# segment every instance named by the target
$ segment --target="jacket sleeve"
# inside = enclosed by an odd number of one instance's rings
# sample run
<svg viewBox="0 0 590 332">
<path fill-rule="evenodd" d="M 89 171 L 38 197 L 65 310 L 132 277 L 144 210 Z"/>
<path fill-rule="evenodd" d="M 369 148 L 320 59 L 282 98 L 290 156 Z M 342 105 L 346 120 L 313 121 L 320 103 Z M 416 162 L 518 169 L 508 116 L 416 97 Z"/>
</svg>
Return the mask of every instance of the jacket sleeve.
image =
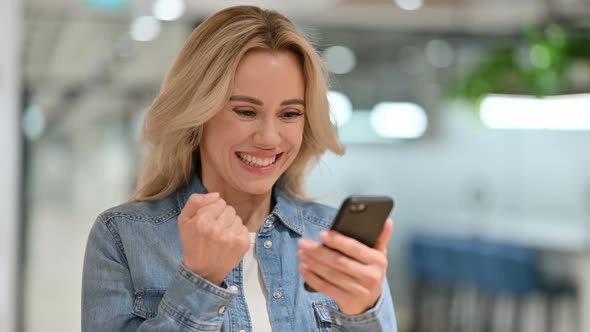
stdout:
<svg viewBox="0 0 590 332">
<path fill-rule="evenodd" d="M 134 313 L 136 296 L 129 268 L 121 240 L 111 220 L 104 220 L 99 216 L 90 233 L 87 244 L 84 261 L 82 287 L 82 331 L 217 331 L 221 329 L 225 309 L 232 301 L 234 294 L 223 288 L 213 284 L 193 273 L 180 263 L 169 286 L 159 304 L 156 316 L 147 320 Z"/>
<path fill-rule="evenodd" d="M 334 331 L 343 332 L 397 332 L 397 327 L 392 298 L 386 277 L 384 279 L 382 293 L 378 301 L 374 307 L 361 314 L 352 316 L 344 314 L 333 308 L 329 308 L 332 324 Z"/>
</svg>

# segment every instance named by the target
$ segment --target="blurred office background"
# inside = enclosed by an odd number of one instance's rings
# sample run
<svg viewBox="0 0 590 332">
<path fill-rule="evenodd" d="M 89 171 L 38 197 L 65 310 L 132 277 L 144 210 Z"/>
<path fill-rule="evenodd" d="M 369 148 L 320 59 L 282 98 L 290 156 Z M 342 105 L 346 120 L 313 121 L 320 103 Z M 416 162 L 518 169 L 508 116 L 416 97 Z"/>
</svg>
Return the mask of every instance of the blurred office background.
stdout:
<svg viewBox="0 0 590 332">
<path fill-rule="evenodd" d="M 590 186 L 590 4 L 589 0 L 304 0 L 297 1 L 13 0 L 5 13 L 9 18 L 1 43 L 11 51 L 3 54 L 2 78 L 7 77 L 13 85 L 0 86 L 9 114 L 20 114 L 21 141 L 3 131 L 2 142 L 13 154 L 2 154 L 2 177 L 10 184 L 22 178 L 20 190 L 1 192 L 7 211 L 22 202 L 18 224 L 8 221 L 4 244 L 19 249 L 17 274 L 6 273 L 5 283 L 14 293 L 0 308 L 24 331 L 79 331 L 82 260 L 88 231 L 99 212 L 126 201 L 133 189 L 141 154 L 138 138 L 143 114 L 157 94 L 163 76 L 192 29 L 211 13 L 234 4 L 255 4 L 279 10 L 291 18 L 308 33 L 324 56 L 334 77 L 330 103 L 348 153 L 343 157 L 326 155 L 309 177 L 309 192 L 335 207 L 349 194 L 386 194 L 395 197 L 395 230 L 389 249 L 390 267 L 388 276 L 394 298 L 400 331 L 478 331 L 490 326 L 495 331 L 540 331 L 550 315 L 551 331 L 590 331 L 590 323 L 583 313 L 590 311 Z M 14 122 L 2 115 L 1 122 L 14 131 Z M 3 257 L 3 274 L 15 265 Z"/>
</svg>

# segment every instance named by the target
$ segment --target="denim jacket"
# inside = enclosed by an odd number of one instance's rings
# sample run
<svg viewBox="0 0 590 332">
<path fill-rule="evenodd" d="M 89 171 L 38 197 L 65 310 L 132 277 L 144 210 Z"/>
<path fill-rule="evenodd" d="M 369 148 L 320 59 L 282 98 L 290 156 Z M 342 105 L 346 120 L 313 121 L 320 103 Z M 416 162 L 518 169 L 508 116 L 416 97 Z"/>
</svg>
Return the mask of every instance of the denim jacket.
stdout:
<svg viewBox="0 0 590 332">
<path fill-rule="evenodd" d="M 89 235 L 84 261 L 82 295 L 82 331 L 216 331 L 239 332 L 252 331 L 249 310 L 268 310 L 273 331 L 397 331 L 393 305 L 387 281 L 384 282 L 382 295 L 375 306 L 362 314 L 351 316 L 340 313 L 334 300 L 320 293 L 308 293 L 303 286 L 303 280 L 298 271 L 297 241 L 305 237 L 319 241 L 319 232 L 330 226 L 336 210 L 320 204 L 296 200 L 275 186 L 274 194 L 275 204 L 272 212 L 262 223 L 255 244 L 262 276 L 268 293 L 267 308 L 248 308 L 243 293 L 242 263 L 235 267 L 226 277 L 221 287 L 213 284 L 190 271 L 181 263 L 183 256 L 178 227 L 177 218 L 191 193 L 206 193 L 205 189 L 198 177 L 194 177 L 191 183 L 165 198 L 156 201 L 130 202 L 106 211 L 99 215 Z"/>
</svg>

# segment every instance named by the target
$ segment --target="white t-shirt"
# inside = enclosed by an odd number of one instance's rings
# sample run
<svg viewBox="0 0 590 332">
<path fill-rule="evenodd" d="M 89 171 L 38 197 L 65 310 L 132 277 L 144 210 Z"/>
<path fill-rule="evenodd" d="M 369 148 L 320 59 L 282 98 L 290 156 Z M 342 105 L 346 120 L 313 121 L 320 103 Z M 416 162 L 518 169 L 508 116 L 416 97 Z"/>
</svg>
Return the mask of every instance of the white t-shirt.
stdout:
<svg viewBox="0 0 590 332">
<path fill-rule="evenodd" d="M 249 309 L 250 316 L 252 323 L 252 330 L 258 332 L 272 332 L 270 320 L 267 309 L 267 292 L 259 267 L 255 247 L 256 233 L 250 233 L 250 247 L 243 258 L 244 294 L 247 305 Z"/>
</svg>

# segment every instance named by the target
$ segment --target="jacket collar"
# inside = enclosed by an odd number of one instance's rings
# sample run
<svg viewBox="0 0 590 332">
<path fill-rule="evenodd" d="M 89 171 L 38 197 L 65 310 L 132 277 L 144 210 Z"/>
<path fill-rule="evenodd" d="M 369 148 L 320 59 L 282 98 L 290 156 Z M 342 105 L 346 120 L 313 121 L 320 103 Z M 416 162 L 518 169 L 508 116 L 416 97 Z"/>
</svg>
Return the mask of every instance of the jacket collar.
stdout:
<svg viewBox="0 0 590 332">
<path fill-rule="evenodd" d="M 273 188 L 273 196 L 275 201 L 275 205 L 270 215 L 275 215 L 279 221 L 283 223 L 290 230 L 301 236 L 303 235 L 303 217 L 299 201 L 283 190 L 280 179 Z M 208 193 L 202 182 L 198 175 L 194 175 L 190 182 L 180 190 L 178 191 L 177 198 L 180 210 L 182 210 L 191 194 L 196 193 L 203 194 Z"/>
</svg>

